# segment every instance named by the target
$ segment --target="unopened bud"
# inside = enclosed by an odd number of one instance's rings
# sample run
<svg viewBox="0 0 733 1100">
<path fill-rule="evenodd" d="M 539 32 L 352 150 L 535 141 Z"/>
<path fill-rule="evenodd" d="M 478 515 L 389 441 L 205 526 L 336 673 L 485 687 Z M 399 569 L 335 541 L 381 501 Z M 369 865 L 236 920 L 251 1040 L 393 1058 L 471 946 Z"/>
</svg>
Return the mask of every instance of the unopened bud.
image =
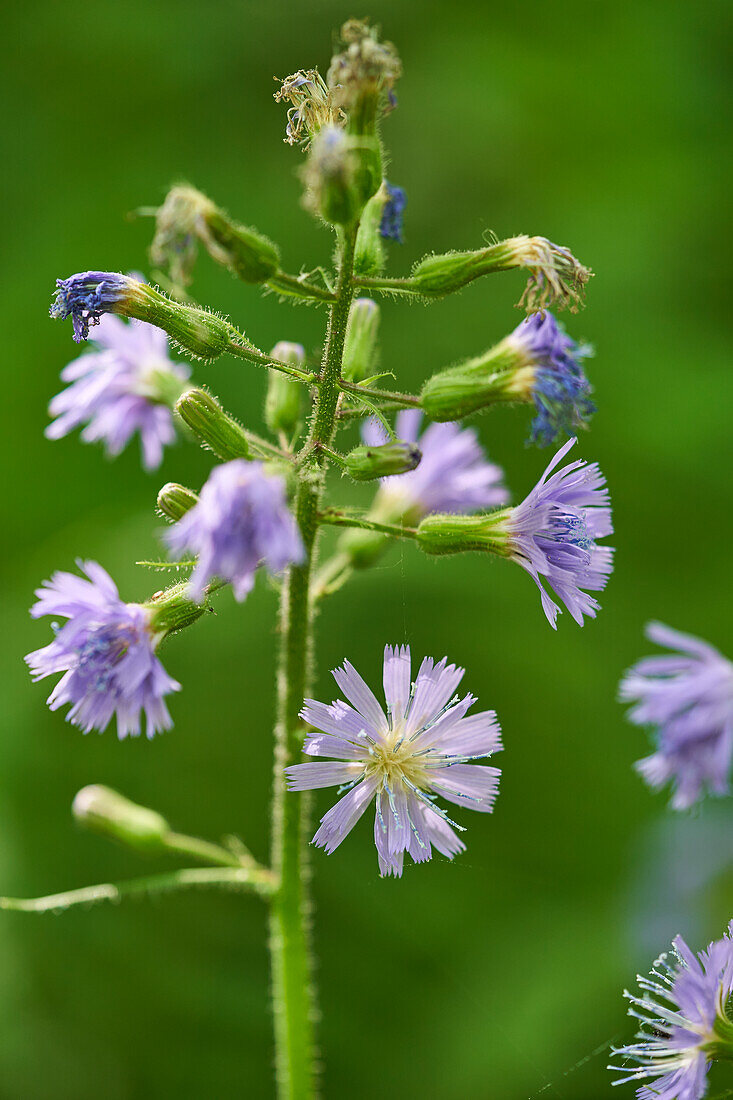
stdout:
<svg viewBox="0 0 733 1100">
<path fill-rule="evenodd" d="M 303 385 L 280 370 L 270 368 L 265 408 L 265 421 L 270 431 L 276 434 L 283 432 L 287 436 L 291 436 L 295 431 L 302 415 L 303 393 Z M 271 357 L 299 369 L 303 367 L 305 360 L 305 351 L 302 345 L 281 340 L 271 351 Z"/>
<path fill-rule="evenodd" d="M 171 521 L 176 522 L 182 518 L 188 511 L 198 503 L 198 494 L 178 483 L 169 482 L 160 489 L 157 499 L 157 509 L 159 513 Z"/>
<path fill-rule="evenodd" d="M 482 355 L 437 373 L 427 380 L 422 389 L 420 404 L 428 416 L 434 421 L 448 421 L 460 419 L 475 411 L 495 403 L 531 399 L 531 387 L 528 392 L 522 380 L 522 370 L 534 377 L 533 363 L 523 351 L 521 346 L 507 339 L 490 349 Z"/>
<path fill-rule="evenodd" d="M 375 194 L 370 198 L 365 207 L 360 221 L 355 248 L 354 269 L 356 275 L 377 276 L 383 272 L 386 260 L 382 235 L 380 231 L 384 209 L 389 197 L 384 181 Z"/>
<path fill-rule="evenodd" d="M 170 831 L 169 825 L 161 815 L 150 809 L 138 805 L 110 788 L 100 785 L 89 785 L 80 790 L 75 797 L 72 806 L 72 812 L 77 822 L 90 830 L 118 841 L 137 850 L 149 852 L 163 850 L 165 838 Z"/>
<path fill-rule="evenodd" d="M 206 360 L 215 359 L 229 347 L 231 327 L 225 320 L 204 310 L 174 302 L 144 282 L 121 274 L 101 272 L 85 272 L 57 281 L 56 298 L 50 309 L 50 316 L 61 319 L 72 318 L 75 342 L 88 339 L 90 326 L 96 325 L 104 313 L 113 313 L 147 322 L 164 330 L 173 342 L 196 357 Z"/>
<path fill-rule="evenodd" d="M 540 311 L 552 305 L 575 312 L 581 304 L 585 286 L 593 273 L 581 265 L 568 249 L 557 245 L 542 237 L 520 236 L 495 243 L 484 249 L 466 252 L 456 252 L 425 257 L 412 270 L 411 283 L 413 288 L 423 295 L 440 297 L 460 289 L 479 277 L 491 273 L 521 267 L 530 273 L 528 284 L 518 304 L 528 312 Z"/>
<path fill-rule="evenodd" d="M 304 202 L 307 207 L 331 225 L 351 225 L 356 221 L 366 200 L 362 193 L 360 177 L 360 166 L 353 140 L 340 127 L 326 126 L 316 135 L 310 149 L 307 162 L 301 174 L 306 187 Z"/>
<path fill-rule="evenodd" d="M 352 450 L 345 458 L 345 469 L 354 480 L 372 480 L 381 477 L 406 473 L 418 466 L 422 457 L 421 451 L 416 444 L 397 440 L 378 446 L 361 445 Z"/>
<path fill-rule="evenodd" d="M 201 388 L 192 388 L 183 394 L 175 406 L 175 410 L 202 444 L 224 462 L 237 458 L 248 458 L 250 454 L 249 446 L 244 430 L 229 414 L 224 411 L 214 396 Z"/>
<path fill-rule="evenodd" d="M 445 514 L 436 513 L 425 516 L 417 526 L 417 542 L 421 549 L 432 555 L 440 555 L 471 551 L 485 551 L 504 557 L 512 556 L 514 549 L 510 520 L 512 509 L 507 508 L 481 515 Z"/>
<path fill-rule="evenodd" d="M 207 611 L 206 602 L 196 603 L 188 597 L 189 583 L 184 581 L 175 584 L 155 594 L 147 603 L 143 604 L 150 616 L 149 623 L 150 631 L 155 638 L 160 640 L 193 624 Z"/>
<path fill-rule="evenodd" d="M 163 205 L 156 213 L 156 231 L 150 250 L 152 263 L 168 267 L 173 281 L 184 286 L 188 284 L 196 253 L 196 242 L 200 240 L 214 260 L 228 268 L 246 283 L 261 283 L 266 281 L 279 269 L 279 253 L 274 244 L 261 234 L 234 221 L 201 192 L 187 185 L 179 185 L 171 189 Z"/>
<path fill-rule="evenodd" d="M 342 375 L 348 381 L 359 382 L 375 374 L 378 355 L 378 332 L 380 316 L 379 306 L 370 298 L 359 298 L 352 303 L 348 320 L 343 355 Z"/>
</svg>

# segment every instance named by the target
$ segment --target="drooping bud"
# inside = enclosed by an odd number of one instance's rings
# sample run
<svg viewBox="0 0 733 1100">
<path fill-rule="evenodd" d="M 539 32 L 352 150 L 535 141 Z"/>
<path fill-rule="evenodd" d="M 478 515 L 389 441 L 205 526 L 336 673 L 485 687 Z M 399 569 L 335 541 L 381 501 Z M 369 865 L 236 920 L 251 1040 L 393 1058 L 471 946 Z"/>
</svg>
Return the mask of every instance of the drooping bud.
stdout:
<svg viewBox="0 0 733 1100">
<path fill-rule="evenodd" d="M 285 142 L 291 145 L 299 144 L 306 148 L 318 132 L 325 126 L 339 125 L 345 121 L 344 112 L 334 102 L 332 93 L 317 70 L 313 69 L 305 71 L 301 70 L 282 81 L 281 86 L 274 96 L 277 102 L 284 101 L 292 104 L 287 112 L 287 121 Z"/>
<path fill-rule="evenodd" d="M 464 515 L 432 513 L 424 517 L 417 527 L 417 543 L 427 554 L 441 555 L 472 551 L 487 551 L 502 557 L 511 557 L 514 552 L 510 520 L 512 509 L 507 508 L 484 514 Z"/>
<path fill-rule="evenodd" d="M 151 261 L 158 266 L 167 266 L 173 281 L 184 287 L 190 282 L 191 272 L 196 256 L 196 245 L 199 240 L 215 261 L 226 267 L 245 282 L 256 284 L 266 281 L 279 270 L 279 254 L 277 248 L 263 235 L 236 222 L 198 190 L 187 185 L 179 185 L 172 189 L 156 215 L 156 231 L 150 250 Z"/>
<path fill-rule="evenodd" d="M 359 382 L 375 374 L 378 355 L 378 333 L 380 317 L 379 305 L 370 298 L 358 298 L 352 304 L 349 315 L 343 353 L 342 376 L 348 381 Z"/>
<path fill-rule="evenodd" d="M 357 181 L 358 164 L 353 141 L 341 128 L 330 126 L 323 128 L 314 138 L 302 176 L 306 189 L 304 205 L 331 225 L 349 225 L 356 221 L 364 204 Z"/>
<path fill-rule="evenodd" d="M 214 396 L 201 388 L 193 388 L 186 391 L 175 405 L 175 410 L 204 446 L 224 462 L 237 458 L 248 458 L 250 454 L 249 444 L 243 429 L 229 414 L 225 412 Z"/>
<path fill-rule="evenodd" d="M 568 249 L 557 245 L 542 237 L 521 236 L 498 242 L 478 251 L 456 252 L 425 257 L 413 269 L 410 282 L 414 289 L 427 296 L 440 297 L 461 289 L 477 278 L 490 273 L 518 268 L 527 269 L 530 277 L 525 291 L 517 304 L 529 313 L 543 310 L 552 305 L 576 312 L 581 305 L 584 289 L 593 272 L 579 263 Z"/>
<path fill-rule="evenodd" d="M 187 306 L 174 302 L 144 282 L 121 274 L 104 272 L 84 272 L 57 281 L 56 297 L 49 310 L 51 317 L 61 319 L 72 317 L 74 340 L 78 343 L 88 338 L 90 327 L 98 324 L 101 316 L 108 312 L 144 321 L 164 330 L 174 343 L 195 357 L 205 360 L 213 360 L 226 350 L 230 342 L 231 326 L 225 320 L 205 310 Z"/>
<path fill-rule="evenodd" d="M 350 131 L 357 134 L 374 134 L 378 117 L 395 106 L 393 88 L 402 71 L 401 62 L 394 46 L 387 42 L 379 42 L 378 31 L 363 20 L 351 19 L 341 27 L 341 42 L 343 49 L 332 58 L 328 74 L 328 84 L 336 104 L 346 112 Z"/>
<path fill-rule="evenodd" d="M 367 481 L 382 477 L 406 473 L 418 466 L 422 456 L 417 444 L 396 440 L 379 446 L 362 445 L 355 448 L 345 458 L 345 469 L 354 480 Z"/>
<path fill-rule="evenodd" d="M 157 498 L 157 512 L 172 522 L 176 522 L 198 503 L 198 494 L 178 483 L 169 482 L 160 489 Z"/>
<path fill-rule="evenodd" d="M 292 436 L 302 416 L 303 390 L 302 384 L 280 371 L 270 368 L 265 408 L 265 421 L 269 429 L 275 434 L 283 433 L 287 436 Z M 305 360 L 305 351 L 302 345 L 281 340 L 271 351 L 271 357 L 299 369 L 303 367 Z"/>
<path fill-rule="evenodd" d="M 163 817 L 155 811 L 136 804 L 112 789 L 101 785 L 90 785 L 81 789 L 73 799 L 72 812 L 77 822 L 92 831 L 120 842 L 139 851 L 152 852 L 164 850 L 166 837 L 170 832 L 170 827 Z"/>
</svg>

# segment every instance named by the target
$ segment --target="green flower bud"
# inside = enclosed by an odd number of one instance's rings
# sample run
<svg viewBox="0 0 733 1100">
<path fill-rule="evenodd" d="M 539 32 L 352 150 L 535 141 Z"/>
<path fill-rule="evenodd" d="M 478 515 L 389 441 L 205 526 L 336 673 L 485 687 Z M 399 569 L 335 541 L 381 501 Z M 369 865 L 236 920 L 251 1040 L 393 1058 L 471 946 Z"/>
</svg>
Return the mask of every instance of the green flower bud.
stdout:
<svg viewBox="0 0 733 1100">
<path fill-rule="evenodd" d="M 72 806 L 72 812 L 77 822 L 90 830 L 118 841 L 140 851 L 149 852 L 162 851 L 165 847 L 164 841 L 170 830 L 169 825 L 161 815 L 150 809 L 138 805 L 108 787 L 100 785 L 89 785 L 80 790 L 75 797 Z"/>
<path fill-rule="evenodd" d="M 379 446 L 362 445 L 355 448 L 345 458 L 345 467 L 352 479 L 365 481 L 387 476 L 405 473 L 416 468 L 422 458 L 421 451 L 415 443 L 404 442 L 396 440 Z"/>
<path fill-rule="evenodd" d="M 513 552 L 511 533 L 508 522 L 512 509 L 506 508 L 486 514 L 471 515 L 434 513 L 423 517 L 417 528 L 417 543 L 427 554 L 440 555 L 471 551 L 487 551 L 503 557 L 510 557 Z"/>
<path fill-rule="evenodd" d="M 129 279 L 128 293 L 120 298 L 116 313 L 148 322 L 164 330 L 175 344 L 197 358 L 204 360 L 214 360 L 230 346 L 230 324 L 216 315 L 205 310 L 180 304 L 171 300 L 147 284 Z"/>
<path fill-rule="evenodd" d="M 332 225 L 351 225 L 356 221 L 366 200 L 362 193 L 362 171 L 353 140 L 340 127 L 326 126 L 314 138 L 302 176 L 306 189 L 303 205 Z"/>
<path fill-rule="evenodd" d="M 342 375 L 344 379 L 353 382 L 359 382 L 375 374 L 378 355 L 378 333 L 380 313 L 377 303 L 369 298 L 358 298 L 352 304 L 349 315 L 343 353 Z"/>
<path fill-rule="evenodd" d="M 160 489 L 157 499 L 157 512 L 172 522 L 176 522 L 184 516 L 198 501 L 198 495 L 193 491 L 177 483 L 169 482 Z"/>
<path fill-rule="evenodd" d="M 421 392 L 421 407 L 433 421 L 446 421 L 460 419 L 491 404 L 531 400 L 535 366 L 519 342 L 505 339 L 482 355 L 437 373 L 427 380 Z"/>
<path fill-rule="evenodd" d="M 224 411 L 214 396 L 201 388 L 192 388 L 183 394 L 176 404 L 175 410 L 202 444 L 224 462 L 238 458 L 250 458 L 249 444 L 243 429 L 231 416 Z"/>
<path fill-rule="evenodd" d="M 383 239 L 380 229 L 384 207 L 390 197 L 383 180 L 378 190 L 367 203 L 362 214 L 356 241 L 354 269 L 356 275 L 377 276 L 383 272 L 386 261 Z"/>
<path fill-rule="evenodd" d="M 163 205 L 156 213 L 156 231 L 150 250 L 151 261 L 157 265 L 167 267 L 174 283 L 184 287 L 190 282 L 192 269 L 196 258 L 196 241 L 202 243 L 214 260 L 228 268 L 246 283 L 263 283 L 279 270 L 279 254 L 277 248 L 263 235 L 234 221 L 201 192 L 187 185 L 179 185 L 171 189 Z"/>
<path fill-rule="evenodd" d="M 302 384 L 280 371 L 270 368 L 265 408 L 265 421 L 270 431 L 277 435 L 282 432 L 289 437 L 293 435 L 301 419 L 304 393 Z M 281 340 L 271 351 L 271 357 L 299 369 L 303 367 L 305 360 L 305 351 L 301 345 Z"/>
<path fill-rule="evenodd" d="M 531 274 L 527 286 L 518 304 L 529 313 L 543 310 L 552 305 L 575 312 L 582 303 L 583 292 L 592 272 L 580 264 L 568 249 L 557 245 L 542 237 L 521 236 L 498 242 L 478 251 L 456 252 L 425 257 L 412 269 L 411 282 L 413 288 L 426 296 L 440 297 L 461 289 L 477 278 L 486 274 L 517 268 L 523 268 Z"/>
</svg>

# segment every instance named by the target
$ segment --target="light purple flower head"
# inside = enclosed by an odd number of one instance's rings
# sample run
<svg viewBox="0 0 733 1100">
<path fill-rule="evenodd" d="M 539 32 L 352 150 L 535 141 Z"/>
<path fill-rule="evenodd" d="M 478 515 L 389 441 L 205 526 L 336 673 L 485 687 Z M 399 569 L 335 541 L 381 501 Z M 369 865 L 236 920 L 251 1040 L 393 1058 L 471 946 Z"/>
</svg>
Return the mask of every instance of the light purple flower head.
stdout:
<svg viewBox="0 0 733 1100">
<path fill-rule="evenodd" d="M 420 464 L 412 471 L 382 479 L 374 510 L 417 523 L 424 515 L 435 512 L 466 513 L 507 503 L 509 495 L 503 483 L 504 472 L 498 465 L 488 462 L 474 430 L 465 428 L 456 423 L 432 423 L 419 435 L 423 412 L 418 409 L 400 411 L 396 418 L 395 431 L 398 439 L 418 444 L 423 455 Z M 378 446 L 389 441 L 386 432 L 376 419 L 370 418 L 362 426 L 362 435 L 367 445 Z"/>
<path fill-rule="evenodd" d="M 425 657 L 412 684 L 410 647 L 385 647 L 383 684 L 387 713 L 348 660 L 332 674 L 349 703 L 338 700 L 329 705 L 307 699 L 300 717 L 318 732 L 307 734 L 303 752 L 311 756 L 336 758 L 323 762 L 303 763 L 286 768 L 289 789 L 298 791 L 338 785 L 346 793 L 325 815 L 312 842 L 332 853 L 348 834 L 374 798 L 376 805 L 374 833 L 381 875 L 402 875 L 405 851 L 418 863 L 430 859 L 433 847 L 450 859 L 465 847 L 451 826 L 460 829 L 434 801 L 438 795 L 460 806 L 490 813 L 498 792 L 499 769 L 472 763 L 501 749 L 500 729 L 493 710 L 465 716 L 476 698 L 468 694 L 461 700 L 454 693 L 464 674 L 464 669 Z"/>
<path fill-rule="evenodd" d="M 49 310 L 51 318 L 64 320 L 71 316 L 73 327 L 73 340 L 79 343 L 88 338 L 90 327 L 98 324 L 103 314 L 119 312 L 119 308 L 128 296 L 137 281 L 119 273 L 89 271 L 75 274 L 65 279 L 56 279 L 56 297 Z"/>
<path fill-rule="evenodd" d="M 66 624 L 58 628 L 54 640 L 47 646 L 29 654 L 26 659 L 35 681 L 61 671 L 65 673 L 47 700 L 51 711 L 70 702 L 67 720 L 87 733 L 94 728 L 103 732 L 116 714 L 118 738 L 140 735 L 142 712 L 146 715 L 146 734 L 148 738 L 173 725 L 163 697 L 181 686 L 168 675 L 154 652 L 159 641 L 151 631 L 151 610 L 138 604 L 126 604 L 120 600 L 117 587 L 104 569 L 93 561 L 78 563 L 88 580 L 66 572 L 57 572 L 35 592 L 39 600 L 30 610 L 34 618 L 47 615 L 67 618 Z"/>
<path fill-rule="evenodd" d="M 71 384 L 51 401 L 48 413 L 56 418 L 46 429 L 46 437 L 57 440 L 84 423 L 82 438 L 85 442 L 105 441 L 108 454 L 115 456 L 125 448 L 135 432 L 139 432 L 144 466 L 152 470 L 161 464 L 164 446 L 174 442 L 176 436 L 171 407 L 183 391 L 190 374 L 190 368 L 169 359 L 167 336 L 163 331 L 150 324 L 136 320 L 126 323 L 117 316 L 102 316 L 93 334 L 97 350 L 88 352 L 68 364 L 61 373 L 62 380 Z"/>
<path fill-rule="evenodd" d="M 696 956 L 680 936 L 674 938 L 672 957 L 665 953 L 656 960 L 648 978 L 638 975 L 641 997 L 624 992 L 631 1005 L 628 1013 L 641 1021 L 638 1042 L 614 1050 L 614 1054 L 637 1064 L 607 1067 L 623 1074 L 614 1084 L 655 1079 L 652 1084 L 641 1086 L 637 1091 L 638 1100 L 700 1100 L 707 1092 L 707 1077 L 711 1061 L 723 1056 L 729 1059 L 733 1054 L 733 1023 L 725 1008 L 733 990 L 733 920 L 725 935 Z"/>
<path fill-rule="evenodd" d="M 519 505 L 509 510 L 505 522 L 510 557 L 519 564 L 532 576 L 540 591 L 543 609 L 551 626 L 555 628 L 559 607 L 543 586 L 541 578 L 545 579 L 578 624 L 583 626 L 583 616 L 594 617 L 600 604 L 584 590 L 596 591 L 604 589 L 612 569 L 612 548 L 597 545 L 597 540 L 613 532 L 611 513 L 605 480 L 596 463 L 587 464 L 580 459 L 552 473 L 577 440 L 573 438 L 561 447 L 548 466 L 539 482 Z"/>
<path fill-rule="evenodd" d="M 271 573 L 279 573 L 289 565 L 304 561 L 304 549 L 298 528 L 288 508 L 285 483 L 281 477 L 266 473 L 261 463 L 236 459 L 214 468 L 202 490 L 198 503 L 165 534 L 166 541 L 173 554 L 178 557 L 189 551 L 198 558 L 190 583 L 189 593 L 194 600 L 201 602 L 208 582 L 217 576 L 232 583 L 236 599 L 242 602 L 251 590 L 258 566 L 265 564 Z"/>
<path fill-rule="evenodd" d="M 544 446 L 553 442 L 561 432 L 573 435 L 579 427 L 584 425 L 597 409 L 589 397 L 592 389 L 582 369 L 582 359 L 592 353 L 591 349 L 572 340 L 549 311 L 530 314 L 506 340 L 519 348 L 523 356 L 531 363 L 529 389 L 536 408 L 536 415 L 532 423 L 529 442 Z"/>
<path fill-rule="evenodd" d="M 700 798 L 707 788 L 715 794 L 727 793 L 733 755 L 733 665 L 712 646 L 699 639 L 654 622 L 647 625 L 646 634 L 651 641 L 676 651 L 672 654 L 641 659 L 623 678 L 620 685 L 620 700 L 636 703 L 627 716 L 633 723 L 657 728 L 657 752 L 637 762 L 636 768 L 655 790 L 672 780 L 674 788 L 672 807 L 685 810 Z"/>
</svg>

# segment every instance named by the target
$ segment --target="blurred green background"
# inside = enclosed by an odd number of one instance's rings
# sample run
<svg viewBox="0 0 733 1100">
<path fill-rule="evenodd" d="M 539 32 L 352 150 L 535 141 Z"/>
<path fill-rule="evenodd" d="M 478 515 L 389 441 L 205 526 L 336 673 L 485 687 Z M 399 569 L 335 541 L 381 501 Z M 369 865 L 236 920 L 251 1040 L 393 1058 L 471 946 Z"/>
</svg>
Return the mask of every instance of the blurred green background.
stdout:
<svg viewBox="0 0 733 1100">
<path fill-rule="evenodd" d="M 594 1098 L 611 1094 L 606 1043 L 631 1036 L 621 991 L 678 930 L 698 947 L 719 934 L 733 910 L 730 809 L 722 801 L 675 820 L 630 769 L 648 746 L 614 700 L 619 674 L 648 648 L 641 627 L 654 616 L 730 650 L 730 562 L 729 256 L 720 243 L 728 199 L 725 105 L 731 90 L 723 51 L 732 16 L 728 3 L 423 2 L 373 0 L 367 12 L 399 46 L 405 69 L 397 109 L 385 124 L 391 178 L 409 192 L 405 245 L 391 247 L 391 270 L 397 275 L 428 250 L 477 247 L 486 232 L 542 234 L 570 247 L 595 270 L 585 313 L 567 319 L 570 333 L 597 346 L 589 368 L 600 409 L 578 454 L 601 461 L 615 506 L 617 564 L 598 619 L 580 630 L 565 613 L 555 635 L 546 623 L 534 585 L 521 570 L 477 557 L 430 561 L 406 545 L 327 603 L 319 622 L 317 696 L 334 697 L 328 671 L 347 656 L 376 683 L 384 641 L 409 641 L 416 656 L 447 654 L 467 668 L 465 685 L 499 713 L 505 733 L 503 790 L 492 818 L 464 813 L 469 849 L 463 857 L 406 871 L 402 881 L 380 881 L 367 820 L 334 856 L 313 855 L 326 1097 Z M 68 811 L 75 791 L 88 782 L 104 782 L 163 812 L 177 828 L 213 838 L 234 830 L 262 857 L 267 845 L 275 596 L 262 581 L 243 607 L 223 596 L 218 613 L 166 646 L 165 665 L 185 686 L 172 705 L 176 728 L 152 743 L 81 734 L 44 707 L 50 684 L 31 685 L 21 655 L 49 640 L 48 623 L 33 624 L 26 613 L 36 584 L 80 555 L 97 559 L 118 579 L 124 598 L 146 598 L 157 581 L 133 563 L 156 553 L 155 494 L 165 479 L 200 485 L 210 464 L 193 446 L 172 448 L 156 476 L 141 472 L 135 446 L 113 463 L 74 437 L 52 444 L 42 434 L 60 368 L 76 354 L 69 325 L 53 324 L 46 315 L 55 277 L 83 269 L 144 270 L 152 223 L 125 215 L 161 200 L 169 183 L 185 178 L 280 243 L 289 269 L 328 261 L 331 239 L 299 206 L 298 153 L 283 143 L 284 111 L 272 99 L 274 76 L 329 62 L 333 28 L 358 10 L 343 2 L 80 2 L 73 6 L 41 1 L 7 11 L 4 57 L 3 458 L 2 726 L 0 730 L 0 890 L 35 895 L 157 868 L 74 828 Z M 5 914 L 0 921 L 0 1097 L 43 1099 L 270 1096 L 272 1053 L 264 911 L 255 898 L 201 893 L 45 917 Z M 454 358 L 479 352 L 515 325 L 522 277 L 507 273 L 430 307 L 383 304 L 383 362 L 407 391 Z M 262 348 L 288 338 L 318 350 L 325 314 L 264 299 L 201 258 L 193 293 L 231 316 Z M 550 456 L 524 446 L 529 417 L 518 408 L 478 420 L 483 440 L 520 499 Z M 255 368 L 229 359 L 196 371 L 250 427 L 260 424 L 265 381 Z"/>
</svg>

